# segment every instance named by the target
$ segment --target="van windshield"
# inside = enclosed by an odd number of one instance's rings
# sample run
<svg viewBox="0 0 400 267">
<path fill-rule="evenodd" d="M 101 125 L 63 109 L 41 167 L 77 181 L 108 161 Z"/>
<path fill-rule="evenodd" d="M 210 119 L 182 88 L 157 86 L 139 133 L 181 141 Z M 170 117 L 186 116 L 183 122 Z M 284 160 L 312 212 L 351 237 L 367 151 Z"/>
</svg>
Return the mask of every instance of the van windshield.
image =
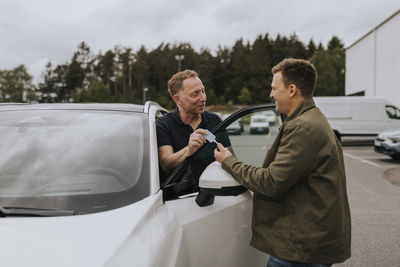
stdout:
<svg viewBox="0 0 400 267">
<path fill-rule="evenodd" d="M 400 119 L 400 110 L 397 108 L 393 106 L 387 105 L 386 106 L 386 112 L 389 118 L 394 119 Z"/>
</svg>

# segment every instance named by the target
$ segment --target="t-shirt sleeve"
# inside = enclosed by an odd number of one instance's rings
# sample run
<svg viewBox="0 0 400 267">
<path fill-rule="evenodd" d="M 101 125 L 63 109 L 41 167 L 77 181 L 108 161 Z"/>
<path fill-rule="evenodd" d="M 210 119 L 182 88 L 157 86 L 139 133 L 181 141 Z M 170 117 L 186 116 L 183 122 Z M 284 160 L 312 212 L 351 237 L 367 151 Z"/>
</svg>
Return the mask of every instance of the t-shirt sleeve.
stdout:
<svg viewBox="0 0 400 267">
<path fill-rule="evenodd" d="M 159 147 L 167 145 L 171 145 L 172 147 L 172 140 L 166 119 L 166 118 L 161 117 L 156 120 L 157 144 L 158 146 Z"/>
</svg>

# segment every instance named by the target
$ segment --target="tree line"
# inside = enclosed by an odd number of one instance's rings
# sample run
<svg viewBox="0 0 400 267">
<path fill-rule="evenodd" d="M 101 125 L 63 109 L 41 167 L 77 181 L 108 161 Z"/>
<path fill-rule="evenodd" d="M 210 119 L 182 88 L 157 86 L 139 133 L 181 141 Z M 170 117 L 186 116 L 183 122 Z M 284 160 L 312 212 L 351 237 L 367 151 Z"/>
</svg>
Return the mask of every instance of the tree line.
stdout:
<svg viewBox="0 0 400 267">
<path fill-rule="evenodd" d="M 113 102 L 142 104 L 145 99 L 155 101 L 167 108 L 172 108 L 174 105 L 167 92 L 167 81 L 179 69 L 192 69 L 198 72 L 206 88 L 208 105 L 219 104 L 236 104 L 249 105 L 267 102 L 272 79 L 271 68 L 285 58 L 290 57 L 310 60 L 316 67 L 319 75 L 315 95 L 322 96 L 344 95 L 345 63 L 344 45 L 338 37 L 333 36 L 325 48 L 320 42 L 317 46 L 312 39 L 306 44 L 300 41 L 295 33 L 288 37 L 277 35 L 275 39 L 266 34 L 258 36 L 252 43 L 238 39 L 232 47 L 218 47 L 213 53 L 207 47 L 197 51 L 188 43 L 172 44 L 162 43 L 156 48 L 148 52 L 144 46 L 134 53 L 131 48 L 116 46 L 111 50 L 94 54 L 85 42 L 80 43 L 69 61 L 64 64 L 54 65 L 49 61 L 42 73 L 42 79 L 36 86 L 32 82 L 32 77 L 23 64 L 11 70 L 0 70 L 0 102 L 38 102 L 42 103 L 63 102 Z"/>
</svg>

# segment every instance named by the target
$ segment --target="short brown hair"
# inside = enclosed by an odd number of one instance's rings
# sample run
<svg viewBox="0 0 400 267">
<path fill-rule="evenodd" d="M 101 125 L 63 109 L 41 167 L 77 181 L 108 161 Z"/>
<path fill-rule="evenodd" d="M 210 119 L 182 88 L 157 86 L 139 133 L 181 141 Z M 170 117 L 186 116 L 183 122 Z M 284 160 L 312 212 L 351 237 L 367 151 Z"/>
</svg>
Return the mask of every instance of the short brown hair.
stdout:
<svg viewBox="0 0 400 267">
<path fill-rule="evenodd" d="M 171 96 L 172 97 L 177 94 L 180 90 L 182 90 L 183 81 L 188 78 L 197 77 L 198 77 L 198 73 L 192 70 L 186 69 L 186 70 L 179 72 L 173 75 L 171 79 L 168 82 L 168 90 Z"/>
<path fill-rule="evenodd" d="M 317 80 L 317 72 L 313 64 L 306 60 L 300 59 L 287 58 L 282 61 L 276 65 L 272 69 L 272 73 L 275 74 L 281 71 L 283 80 L 285 87 L 287 87 L 291 84 L 295 84 L 300 90 L 302 96 L 312 96 L 314 92 Z"/>
</svg>

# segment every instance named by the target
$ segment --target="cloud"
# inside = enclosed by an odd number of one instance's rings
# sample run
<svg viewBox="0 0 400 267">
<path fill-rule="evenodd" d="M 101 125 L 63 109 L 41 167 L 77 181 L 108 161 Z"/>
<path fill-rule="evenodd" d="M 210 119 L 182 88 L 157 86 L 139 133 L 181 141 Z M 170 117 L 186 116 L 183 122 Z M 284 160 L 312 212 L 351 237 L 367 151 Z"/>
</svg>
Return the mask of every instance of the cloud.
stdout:
<svg viewBox="0 0 400 267">
<path fill-rule="evenodd" d="M 135 52 L 142 44 L 148 49 L 153 49 L 162 43 L 173 43 L 190 42 L 196 50 L 205 47 L 215 52 L 218 45 L 231 47 L 239 38 L 252 42 L 260 35 L 268 33 L 274 38 L 278 34 L 288 36 L 295 32 L 301 41 L 308 42 L 312 37 L 315 42 L 327 43 L 333 35 L 337 36 L 348 46 L 399 9 L 400 5 L 397 0 L 356 0 L 352 1 L 338 0 L 334 1 L 322 0 L 284 0 L 278 1 L 250 0 L 246 1 L 238 0 L 204 0 L 200 1 L 186 0 L 113 0 L 75 0 L 63 1 L 41 0 L 1 0 L 0 5 L 0 69 L 9 69 L 25 63 L 30 73 L 40 80 L 40 68 L 48 59 L 55 64 L 62 64 L 70 60 L 79 43 L 85 41 L 94 54 L 112 49 L 117 45 L 132 48 Z"/>
</svg>

